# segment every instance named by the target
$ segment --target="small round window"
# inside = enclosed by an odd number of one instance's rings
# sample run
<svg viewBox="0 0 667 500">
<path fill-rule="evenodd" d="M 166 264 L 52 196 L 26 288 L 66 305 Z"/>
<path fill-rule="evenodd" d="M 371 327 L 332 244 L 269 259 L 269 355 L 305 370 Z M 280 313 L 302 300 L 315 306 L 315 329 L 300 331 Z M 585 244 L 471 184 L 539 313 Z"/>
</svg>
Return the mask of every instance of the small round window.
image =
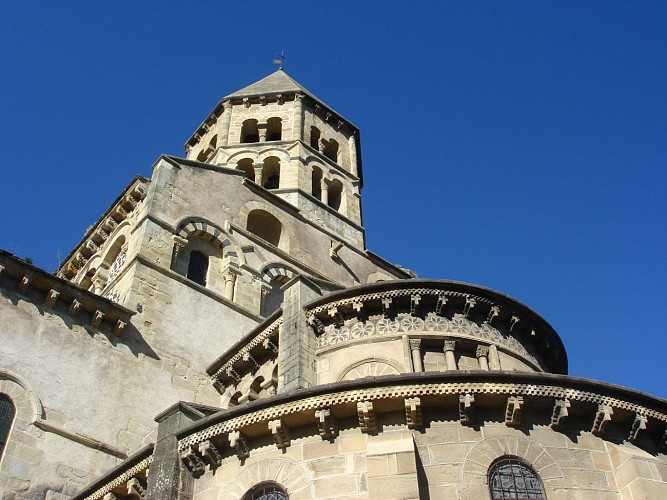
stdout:
<svg viewBox="0 0 667 500">
<path fill-rule="evenodd" d="M 493 463 L 489 470 L 489 486 L 492 500 L 546 500 L 540 479 L 534 470 L 518 459 L 510 457 L 504 457 Z"/>
</svg>

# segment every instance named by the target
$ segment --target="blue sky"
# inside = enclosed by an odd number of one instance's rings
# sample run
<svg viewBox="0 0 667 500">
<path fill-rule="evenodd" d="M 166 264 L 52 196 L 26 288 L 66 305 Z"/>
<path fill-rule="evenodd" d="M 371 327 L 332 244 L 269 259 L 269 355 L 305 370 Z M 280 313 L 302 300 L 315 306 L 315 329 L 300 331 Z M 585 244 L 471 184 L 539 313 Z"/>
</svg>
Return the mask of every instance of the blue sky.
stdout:
<svg viewBox="0 0 667 500">
<path fill-rule="evenodd" d="M 377 4 L 372 2 L 258 2 L 230 8 L 222 2 L 89 2 L 0 2 L 0 153 L 3 193 L 0 214 L 0 246 L 51 271 L 136 174 L 150 176 L 152 164 L 161 153 L 183 155 L 183 144 L 221 97 L 271 73 L 276 53 L 286 50 L 286 72 L 361 128 L 365 182 L 362 193 L 368 249 L 425 277 L 455 279 L 496 288 L 528 304 L 556 328 L 569 352 L 570 374 L 609 381 L 667 397 L 666 328 L 667 173 L 667 2 L 414 2 Z"/>
</svg>

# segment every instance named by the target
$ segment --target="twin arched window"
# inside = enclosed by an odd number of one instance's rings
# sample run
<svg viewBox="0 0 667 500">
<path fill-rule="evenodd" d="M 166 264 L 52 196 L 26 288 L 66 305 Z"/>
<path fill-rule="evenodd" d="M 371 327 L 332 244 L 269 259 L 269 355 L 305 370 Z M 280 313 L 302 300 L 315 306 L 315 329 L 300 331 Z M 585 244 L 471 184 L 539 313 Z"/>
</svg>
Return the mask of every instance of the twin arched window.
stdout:
<svg viewBox="0 0 667 500">
<path fill-rule="evenodd" d="M 0 393 L 0 458 L 2 456 L 16 412 L 15 408 L 11 400 L 6 396 Z"/>
<path fill-rule="evenodd" d="M 536 472 L 522 461 L 513 457 L 502 457 L 493 463 L 489 469 L 488 478 L 490 492 L 492 500 L 545 500 L 546 498 L 541 482 Z"/>
</svg>

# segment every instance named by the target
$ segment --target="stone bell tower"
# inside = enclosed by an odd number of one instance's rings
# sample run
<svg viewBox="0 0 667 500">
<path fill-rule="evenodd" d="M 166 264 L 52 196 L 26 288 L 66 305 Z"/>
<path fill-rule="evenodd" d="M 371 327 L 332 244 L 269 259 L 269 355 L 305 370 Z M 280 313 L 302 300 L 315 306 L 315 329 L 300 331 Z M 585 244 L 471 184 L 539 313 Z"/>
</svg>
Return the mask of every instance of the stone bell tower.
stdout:
<svg viewBox="0 0 667 500">
<path fill-rule="evenodd" d="M 361 160 L 358 129 L 280 69 L 265 78 L 223 98 L 185 144 L 188 159 L 243 171 L 248 179 L 269 190 L 300 210 L 301 214 L 341 240 L 361 250 L 364 246 L 364 233 L 361 224 L 361 208 L 360 189 L 362 185 Z"/>
</svg>

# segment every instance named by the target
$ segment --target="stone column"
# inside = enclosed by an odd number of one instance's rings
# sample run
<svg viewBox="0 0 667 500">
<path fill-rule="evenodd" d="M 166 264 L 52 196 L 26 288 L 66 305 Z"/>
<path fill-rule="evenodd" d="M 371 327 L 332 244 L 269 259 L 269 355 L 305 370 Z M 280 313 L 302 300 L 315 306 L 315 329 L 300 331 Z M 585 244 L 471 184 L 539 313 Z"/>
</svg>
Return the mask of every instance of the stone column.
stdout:
<svg viewBox="0 0 667 500">
<path fill-rule="evenodd" d="M 226 101 L 223 105 L 222 121 L 220 130 L 220 134 L 219 145 L 225 146 L 229 144 L 229 136 L 231 120 L 232 109 L 232 105 L 230 101 Z"/>
<path fill-rule="evenodd" d="M 259 124 L 258 127 L 259 142 L 266 142 L 267 136 L 268 124 Z"/>
<path fill-rule="evenodd" d="M 480 368 L 481 370 L 488 371 L 489 369 L 489 364 L 488 360 L 489 354 L 489 348 L 486 346 L 478 345 L 476 352 L 476 356 L 479 362 Z"/>
<path fill-rule="evenodd" d="M 225 283 L 224 292 L 224 297 L 232 302 L 234 299 L 234 289 L 236 278 L 236 274 L 230 271 L 228 271 L 223 274 L 223 278 Z"/>
<path fill-rule="evenodd" d="M 411 339 L 409 342 L 412 359 L 413 365 L 413 372 L 422 372 L 423 370 L 421 355 L 420 347 L 421 343 L 421 339 Z"/>
<path fill-rule="evenodd" d="M 328 183 L 323 178 L 321 181 L 321 201 L 326 205 L 328 205 L 329 200 L 328 199 Z"/>
<path fill-rule="evenodd" d="M 350 136 L 348 140 L 349 151 L 350 165 L 350 170 L 352 174 L 356 177 L 358 177 L 358 167 L 357 150 L 357 146 L 356 137 L 357 133 L 355 130 Z"/>
<path fill-rule="evenodd" d="M 304 116 L 303 109 L 303 98 L 306 96 L 297 93 L 295 96 L 295 101 L 293 119 L 294 123 L 293 130 L 293 140 L 303 140 L 303 120 Z"/>
<path fill-rule="evenodd" d="M 254 166 L 255 176 L 255 183 L 261 186 L 263 185 L 263 165 L 258 165 L 260 166 Z"/>
<path fill-rule="evenodd" d="M 447 340 L 444 342 L 444 346 L 443 350 L 445 354 L 447 369 L 449 371 L 457 370 L 456 360 L 454 352 L 455 350 L 456 342 L 452 340 Z"/>
</svg>

